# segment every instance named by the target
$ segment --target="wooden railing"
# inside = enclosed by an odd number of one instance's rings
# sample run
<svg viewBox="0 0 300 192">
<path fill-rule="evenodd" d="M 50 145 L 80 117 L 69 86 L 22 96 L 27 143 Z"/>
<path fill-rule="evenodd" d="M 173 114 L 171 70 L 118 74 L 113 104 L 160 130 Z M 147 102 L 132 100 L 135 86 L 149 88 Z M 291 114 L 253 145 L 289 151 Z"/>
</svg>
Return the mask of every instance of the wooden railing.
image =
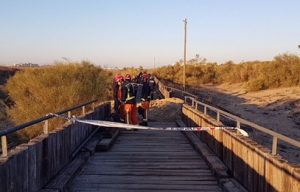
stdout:
<svg viewBox="0 0 300 192">
<path fill-rule="evenodd" d="M 208 116 L 207 111 L 208 109 L 217 113 L 217 118 L 215 119 L 219 122 L 220 122 L 220 118 L 221 116 L 227 118 L 228 118 L 236 122 L 236 127 L 240 128 L 242 124 L 247 125 L 257 130 L 267 134 L 273 137 L 272 149 L 272 153 L 273 155 L 277 154 L 277 150 L 278 140 L 280 140 L 290 144 L 296 147 L 300 148 L 300 142 L 296 140 L 271 130 L 239 117 L 222 110 L 219 109 L 204 103 L 196 100 L 194 97 L 189 96 L 185 96 L 185 103 L 190 103 L 190 106 L 196 109 L 200 106 L 204 107 L 203 113 Z M 190 102 L 187 101 L 190 100 Z"/>
<path fill-rule="evenodd" d="M 272 147 L 272 151 L 250 139 L 251 138 L 244 137 L 230 130 L 204 132 L 198 133 L 199 138 L 206 143 L 211 149 L 223 162 L 228 168 L 230 174 L 249 191 L 255 192 L 260 191 L 266 192 L 271 191 L 283 191 L 296 192 L 300 191 L 300 169 L 298 164 L 292 164 L 285 160 L 277 154 L 277 147 L 279 139 L 293 146 L 300 148 L 300 142 L 264 127 L 220 109 L 207 103 L 200 101 L 198 96 L 182 90 L 164 85 L 158 78 L 157 80 L 166 98 L 174 96 L 184 99 L 185 103 L 183 106 L 183 118 L 185 123 L 189 126 L 222 126 L 221 118 L 226 118 L 235 122 L 237 127 L 240 127 L 246 125 L 254 129 L 269 135 L 273 138 Z M 213 111 L 217 115 L 211 115 Z"/>
<path fill-rule="evenodd" d="M 0 158 L 0 191 L 38 191 L 43 187 L 63 169 L 67 165 L 75 158 L 75 156 L 85 144 L 99 129 L 92 125 L 68 122 L 65 123 L 65 124 L 53 130 L 49 131 L 44 128 L 44 133 L 32 139 L 27 143 L 22 144 L 9 150 L 6 156 Z M 86 110 L 85 106 L 92 104 L 93 106 L 93 102 L 90 102 L 59 112 L 59 114 L 66 113 L 71 117 L 71 111 L 77 109 L 82 108 L 82 115 L 77 118 L 81 118 L 97 120 L 106 120 L 111 115 L 111 103 L 109 102 L 103 103 L 93 107 L 90 111 Z M 54 117 L 50 116 L 46 116 L 18 127 L 1 132 L 2 136 L 4 136 L 17 130 L 19 130 L 38 122 L 42 122 Z"/>
<path fill-rule="evenodd" d="M 232 114 L 223 110 L 217 108 L 211 105 L 205 103 L 198 100 L 198 96 L 182 90 L 164 85 L 162 82 L 157 79 L 156 81 L 158 82 L 161 88 L 161 89 L 165 91 L 161 93 L 166 95 L 167 96 L 172 96 L 172 92 L 180 92 L 180 94 L 181 98 L 185 100 L 186 103 L 190 103 L 192 107 L 196 108 L 197 110 L 200 105 L 203 109 L 203 113 L 207 115 L 210 115 L 207 113 L 208 109 L 215 112 L 217 115 L 216 114 L 216 119 L 219 123 L 221 116 L 236 122 L 236 125 L 239 129 L 242 125 L 246 125 L 254 129 L 264 133 L 271 136 L 272 138 L 272 153 L 273 155 L 277 154 L 278 143 L 280 140 L 290 144 L 293 146 L 298 147 L 300 150 L 300 141 L 291 138 L 267 128 L 264 127 L 252 122 Z"/>
<path fill-rule="evenodd" d="M 250 192 L 270 192 L 268 191 L 296 192 L 300 191 L 300 170 L 298 165 L 287 163 L 289 162 L 276 155 L 272 155 L 268 149 L 247 137 L 245 137 L 232 130 L 213 130 L 215 131 L 202 132 L 198 132 L 197 135 L 203 142 L 207 144 L 212 151 L 221 159 L 228 169 L 228 173 L 231 175 Z M 194 100 L 194 105 L 184 104 L 182 110 L 183 116 L 183 120 L 187 126 L 222 126 L 222 123 L 204 113 L 196 108 L 197 105 L 202 104 Z M 219 110 L 220 115 L 226 115 L 226 114 Z"/>
<path fill-rule="evenodd" d="M 155 77 L 155 81 L 156 85 L 158 88 L 160 92 L 164 97 L 165 98 L 170 98 L 170 92 L 167 88 L 159 79 Z"/>
<path fill-rule="evenodd" d="M 42 122 L 44 122 L 43 131 L 44 134 L 49 134 L 49 120 L 53 118 L 55 118 L 55 116 L 51 115 L 46 115 L 42 117 L 23 124 L 19 125 L 15 127 L 4 129 L 0 131 L 1 142 L 2 150 L 2 157 L 7 157 L 8 155 L 8 148 L 7 135 L 11 134 L 16 132 L 27 128 Z M 67 113 L 68 117 L 71 117 L 72 113 L 72 111 L 76 110 L 80 108 L 82 109 L 82 115 L 85 115 L 86 113 L 86 108 L 88 105 L 92 105 L 92 109 L 94 110 L 95 108 L 95 104 L 97 101 L 98 100 L 94 100 L 83 104 L 78 105 L 74 107 L 63 110 L 63 111 L 58 112 L 54 113 L 57 114 L 61 115 Z"/>
</svg>

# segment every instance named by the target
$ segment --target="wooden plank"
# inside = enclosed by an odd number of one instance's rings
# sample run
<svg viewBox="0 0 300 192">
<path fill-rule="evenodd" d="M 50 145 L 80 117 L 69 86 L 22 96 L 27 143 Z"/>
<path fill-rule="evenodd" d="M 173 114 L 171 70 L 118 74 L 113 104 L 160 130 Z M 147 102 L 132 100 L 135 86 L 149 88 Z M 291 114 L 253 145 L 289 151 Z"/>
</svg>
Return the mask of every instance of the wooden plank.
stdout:
<svg viewBox="0 0 300 192">
<path fill-rule="evenodd" d="M 84 147 L 84 151 L 85 149 L 89 151 L 87 152 L 90 152 L 92 156 L 94 153 L 95 153 L 97 144 L 98 144 L 101 138 L 101 135 L 96 133 L 87 143 Z"/>
<path fill-rule="evenodd" d="M 143 176 L 142 180 L 140 176 L 132 176 L 120 177 L 116 175 L 92 175 L 82 174 L 84 175 L 80 175 L 74 179 L 74 182 L 78 182 L 76 180 L 80 181 L 81 180 L 108 180 L 113 181 L 120 180 L 124 181 L 128 180 L 138 181 L 180 181 L 216 181 L 216 179 L 213 175 L 204 177 L 184 176 L 159 176 L 161 177 L 153 176 Z"/>
<path fill-rule="evenodd" d="M 196 150 L 201 153 L 203 157 L 206 161 L 212 170 L 217 176 L 219 178 L 225 178 L 229 177 L 227 170 L 228 170 L 226 166 L 221 162 L 219 158 L 215 156 L 205 144 L 201 142 L 199 138 L 197 138 L 195 134 L 191 132 L 187 133 L 185 133 L 187 137 L 191 142 L 194 146 Z"/>
<path fill-rule="evenodd" d="M 178 148 L 179 145 L 181 149 L 182 148 L 189 148 L 190 150 L 190 144 L 188 143 L 177 143 L 177 145 L 176 146 L 172 145 L 171 146 L 168 142 L 168 145 L 161 145 L 161 143 L 156 143 L 148 142 L 150 143 L 146 143 L 140 144 L 141 143 L 131 144 L 133 143 L 128 144 L 122 143 L 122 145 L 120 146 L 112 146 L 115 148 L 113 149 L 118 148 L 126 148 L 126 147 L 130 148 L 134 147 L 138 148 L 143 147 L 149 148 L 150 147 L 159 147 L 163 148 L 174 147 Z"/>
<path fill-rule="evenodd" d="M 95 175 L 89 175 L 89 177 L 86 177 L 86 175 L 84 176 L 80 176 L 75 179 L 74 180 L 75 183 L 91 183 L 112 184 L 161 184 L 165 184 L 192 185 L 196 184 L 195 185 L 199 184 L 204 185 L 217 185 L 218 183 L 212 176 L 211 179 L 198 180 L 194 179 L 189 180 L 185 180 L 177 179 L 179 180 L 161 179 L 156 177 L 156 179 L 148 179 L 150 178 L 145 179 L 141 179 L 138 177 L 130 177 L 132 178 L 124 177 L 106 177 Z"/>
<path fill-rule="evenodd" d="M 205 161 L 206 161 L 213 172 L 217 177 L 224 191 L 236 192 L 245 191 L 246 191 L 236 180 L 232 179 L 230 175 L 228 173 L 228 169 L 226 166 L 215 153 L 212 152 L 206 144 L 205 144 L 197 137 L 195 133 L 191 132 L 183 132 L 197 151 L 201 154 Z M 220 154 L 223 153 L 225 147 L 220 147 L 222 148 L 215 148 L 216 152 L 218 152 L 222 159 L 223 157 L 224 156 Z M 185 126 L 183 122 L 179 120 L 179 121 L 176 122 L 181 126 Z M 223 138 L 219 138 L 219 141 L 226 142 L 227 142 L 225 138 L 225 141 Z M 204 133 L 208 136 L 209 134 Z"/>
<path fill-rule="evenodd" d="M 7 158 L 1 158 L 0 156 L 0 182 L 1 190 L 4 191 L 8 191 L 9 186 L 8 177 L 9 173 L 8 168 L 8 163 L 9 163 Z"/>
<path fill-rule="evenodd" d="M 230 132 L 225 130 L 223 134 L 223 146 L 224 144 L 223 151 L 223 161 L 228 168 L 231 173 L 232 173 L 233 167 L 233 152 L 232 145 L 233 147 L 232 138 L 229 134 L 229 133 Z"/>
<path fill-rule="evenodd" d="M 166 156 L 170 155 L 175 156 L 186 156 L 184 155 L 190 156 L 188 155 L 192 156 L 197 155 L 197 152 L 193 151 L 192 151 L 184 152 L 186 151 L 181 152 L 177 152 L 173 154 L 171 153 L 162 152 L 158 151 L 157 152 L 153 151 L 155 152 L 149 151 L 150 152 L 146 151 L 138 152 L 136 153 L 128 151 L 129 152 L 125 151 L 109 152 L 111 151 L 107 152 L 105 152 L 105 155 L 128 155 L 132 156 L 137 155 L 135 156 L 144 155 L 161 155 Z"/>
<path fill-rule="evenodd" d="M 241 183 L 243 183 L 243 172 L 244 172 L 242 159 L 241 158 L 240 156 L 242 155 L 241 147 L 241 143 L 235 139 L 234 138 L 233 152 L 235 155 L 233 157 L 233 176 Z"/>
<path fill-rule="evenodd" d="M 156 148 L 156 146 L 150 147 L 152 146 L 144 147 L 140 147 L 128 146 L 127 149 L 124 147 L 114 147 L 114 150 L 119 151 L 125 151 L 127 150 L 139 152 L 137 151 L 149 151 L 147 150 L 156 151 L 166 151 L 167 153 L 168 149 L 170 151 L 188 152 L 192 152 L 193 150 L 189 147 L 182 147 L 176 146 L 178 147 L 172 146 L 165 146 L 161 147 L 157 146 Z"/>
<path fill-rule="evenodd" d="M 144 189 L 123 189 L 117 188 L 119 189 L 107 188 L 106 188 L 101 191 L 110 192 L 117 192 L 115 191 L 122 192 L 151 192 L 155 191 L 172 192 L 195 192 L 195 190 L 186 190 L 188 189 L 182 190 L 183 189 L 178 190 L 174 189 L 170 190 L 160 190 Z M 74 192 L 98 192 L 102 190 L 100 189 L 75 189 L 71 191 Z M 210 190 L 206 189 L 205 192 L 217 192 L 221 190 L 212 189 Z"/>
<path fill-rule="evenodd" d="M 228 192 L 247 192 L 247 190 L 238 183 L 235 179 L 231 178 L 226 178 L 224 179 L 220 179 L 219 182 L 221 183 L 223 191 Z"/>
<path fill-rule="evenodd" d="M 147 165 L 143 164 L 132 166 L 133 163 L 124 165 L 119 165 L 113 164 L 115 165 L 109 164 L 102 165 L 100 164 L 90 164 L 91 166 L 94 165 L 93 166 L 105 169 L 105 167 L 109 167 L 108 166 L 113 169 L 114 168 L 120 169 L 129 168 L 140 169 L 138 168 L 155 169 L 162 169 L 160 170 L 167 169 L 207 169 L 207 165 L 205 164 L 197 165 L 181 164 L 165 165 L 167 164 L 159 165 Z"/>
<path fill-rule="evenodd" d="M 46 139 L 46 135 L 41 135 L 31 140 L 28 145 L 29 159 L 29 169 L 29 182 L 30 190 L 28 191 L 36 191 L 42 187 L 47 181 L 47 177 L 46 179 L 45 174 L 43 171 L 45 171 L 44 166 L 43 166 L 45 162 L 43 158 L 44 142 L 42 142 Z"/>
<path fill-rule="evenodd" d="M 43 190 L 39 190 L 39 192 L 61 192 L 59 190 L 53 189 L 41 189 Z"/>
<path fill-rule="evenodd" d="M 190 149 L 171 148 L 167 149 L 169 148 L 129 148 L 127 149 L 117 149 L 119 153 L 120 152 L 134 153 L 139 152 L 145 152 L 149 153 L 150 152 L 172 152 L 185 153 L 187 152 L 194 153 L 196 152 Z"/>
<path fill-rule="evenodd" d="M 167 161 L 170 160 L 177 158 L 176 159 L 184 160 L 193 159 L 193 160 L 197 159 L 194 154 L 184 155 L 185 154 L 179 155 L 177 155 L 173 153 L 168 155 L 164 155 L 158 154 L 161 155 L 161 158 L 159 157 L 153 157 L 153 154 L 155 154 L 155 153 L 143 154 L 139 155 L 136 153 L 131 153 L 129 154 L 119 154 L 115 155 L 111 154 L 106 156 L 94 157 L 100 160 L 101 159 L 105 160 L 106 159 L 117 160 L 121 158 L 125 160 L 129 159 L 136 160 L 151 159 L 156 160 L 154 159 L 163 159 Z"/>
<path fill-rule="evenodd" d="M 254 149 L 248 148 L 247 153 L 247 159 L 248 163 L 247 168 L 247 182 L 248 186 L 247 188 L 249 192 L 254 192 L 257 191 L 253 189 L 255 188 L 254 181 L 254 175 L 255 169 L 254 162 L 255 152 L 252 150 Z"/>
<path fill-rule="evenodd" d="M 24 145 L 19 145 L 19 146 L 15 148 L 19 150 L 19 151 L 17 155 L 16 154 L 17 171 L 15 177 L 18 181 L 18 183 L 17 183 L 19 186 L 17 190 L 18 191 L 22 191 L 26 192 L 29 191 L 29 185 L 28 187 L 29 181 L 28 169 L 30 165 L 28 163 L 28 148 L 27 146 L 23 144 Z"/>
<path fill-rule="evenodd" d="M 188 165 L 186 162 L 175 162 L 165 161 L 155 162 L 151 161 L 145 162 L 135 161 L 133 165 L 133 161 L 105 161 L 100 162 L 94 161 L 90 161 L 89 163 L 90 165 L 103 166 L 110 166 L 115 167 L 113 166 L 120 167 L 128 166 L 139 167 L 162 167 L 174 167 L 172 166 L 179 167 L 177 166 L 189 167 L 193 166 L 194 167 L 203 166 L 207 167 L 207 165 L 204 161 L 198 162 L 189 161 Z"/>
<path fill-rule="evenodd" d="M 106 175 L 110 175 L 129 176 L 169 176 L 167 175 L 174 176 L 193 176 L 197 177 L 206 176 L 210 176 L 213 174 L 209 171 L 205 172 L 200 172 L 200 171 L 195 173 L 195 172 L 190 173 L 188 172 L 183 172 L 182 170 L 172 171 L 151 171 L 147 170 L 141 171 L 133 171 L 129 170 L 125 171 L 119 170 L 121 171 L 116 171 L 112 172 L 108 170 L 89 170 L 83 169 L 84 173 L 87 174 L 91 175 L 91 174 L 95 175 L 97 174 Z"/>
<path fill-rule="evenodd" d="M 153 190 L 157 191 L 161 190 L 168 191 L 193 191 L 197 190 L 214 191 L 221 191 L 214 176 L 198 153 L 193 150 L 186 139 L 182 134 L 177 132 L 169 133 L 165 135 L 160 132 L 136 131 L 122 131 L 120 135 L 111 150 L 104 152 L 96 153 L 83 168 L 80 173 L 70 184 L 68 188 L 72 191 L 95 191 L 99 190 L 108 191 L 120 191 L 124 190 L 133 191 L 142 191 Z"/>
<path fill-rule="evenodd" d="M 82 169 L 87 173 L 94 173 L 100 171 L 104 174 L 113 172 L 116 173 L 116 172 L 124 174 L 127 172 L 135 173 L 139 173 L 143 174 L 144 172 L 153 173 L 153 174 L 156 173 L 156 172 L 165 174 L 166 173 L 175 173 L 179 172 L 186 171 L 186 173 L 191 174 L 197 173 L 201 174 L 205 173 L 210 173 L 211 175 L 211 171 L 206 168 L 208 167 L 196 167 L 198 168 L 190 167 L 180 167 L 176 168 L 172 167 L 165 168 L 157 167 L 140 167 L 136 168 L 132 167 L 117 167 L 99 168 L 96 166 L 89 166 L 88 168 Z"/>
<path fill-rule="evenodd" d="M 68 182 L 72 179 L 76 172 L 77 171 L 81 168 L 85 161 L 83 158 L 76 158 L 67 166 L 52 180 L 43 188 L 48 189 L 56 189 L 63 192 Z"/>
<path fill-rule="evenodd" d="M 248 154 L 249 148 L 241 143 L 240 144 L 239 146 L 240 150 L 239 148 L 240 153 L 238 154 L 242 154 L 238 157 L 240 158 L 241 165 L 240 169 L 243 170 L 242 175 L 242 185 L 246 187 L 248 190 L 249 185 L 248 180 L 248 164 L 247 166 L 248 158 Z"/>
<path fill-rule="evenodd" d="M 27 146 L 21 145 L 9 151 L 9 156 L 6 158 L 0 158 L 0 180 L 1 178 L 0 185 L 0 190 L 7 191 L 28 191 L 28 155 Z"/>
<path fill-rule="evenodd" d="M 130 189 L 139 190 L 141 189 L 156 190 L 201 190 L 205 191 L 210 190 L 221 191 L 221 190 L 218 186 L 214 185 L 200 185 L 202 184 L 196 185 L 177 185 L 169 184 L 171 185 L 165 184 L 160 184 L 162 185 L 154 184 L 113 184 L 115 185 L 110 184 L 92 183 L 74 183 L 74 187 L 78 189 L 95 189 L 102 190 L 106 191 L 106 189 L 113 189 L 117 191 L 119 189 Z"/>
<path fill-rule="evenodd" d="M 144 159 L 144 161 L 139 160 L 141 159 L 135 158 L 125 157 L 121 159 L 113 159 L 109 157 L 103 156 L 93 156 L 92 158 L 95 163 L 99 162 L 102 163 L 110 163 L 119 162 L 130 163 L 134 162 L 145 163 L 151 162 L 152 163 L 185 163 L 184 160 L 187 160 L 187 162 L 192 163 L 201 163 L 205 162 L 204 160 L 198 157 L 194 157 L 192 156 L 189 158 L 175 158 L 177 159 L 166 157 L 152 157 L 148 159 Z"/>
<path fill-rule="evenodd" d="M 99 141 L 99 142 L 96 147 L 96 151 L 106 151 L 110 149 L 110 148 L 116 140 L 118 136 L 120 133 L 120 131 L 118 130 L 116 130 L 113 135 L 112 138 L 105 138 Z"/>
</svg>

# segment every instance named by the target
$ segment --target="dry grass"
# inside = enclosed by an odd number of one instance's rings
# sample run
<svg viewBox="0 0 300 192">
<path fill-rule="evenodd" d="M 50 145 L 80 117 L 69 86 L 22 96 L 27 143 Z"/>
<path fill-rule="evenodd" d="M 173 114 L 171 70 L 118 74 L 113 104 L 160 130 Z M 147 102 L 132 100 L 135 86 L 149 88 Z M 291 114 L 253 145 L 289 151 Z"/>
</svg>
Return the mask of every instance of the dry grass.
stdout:
<svg viewBox="0 0 300 192">
<path fill-rule="evenodd" d="M 271 61 L 262 61 L 246 62 L 238 64 L 234 64 L 232 61 L 221 65 L 214 63 L 189 63 L 186 67 L 186 84 L 193 86 L 198 86 L 201 84 L 244 83 L 247 91 L 255 91 L 272 88 L 281 87 L 300 86 L 300 56 L 283 54 L 276 57 Z M 182 66 L 178 63 L 173 66 L 167 66 L 159 68 L 153 71 L 156 75 L 164 79 L 177 83 L 182 83 Z"/>
<path fill-rule="evenodd" d="M 111 91 L 111 82 L 112 74 L 87 62 L 80 62 L 82 63 L 61 64 L 57 64 L 53 66 L 41 68 L 31 68 L 19 72 L 9 80 L 6 87 L 11 98 L 16 103 L 8 112 L 11 118 L 17 125 L 40 117 L 48 113 L 62 110 L 95 99 L 105 100 L 109 98 Z M 37 126 L 20 132 L 20 135 L 25 138 L 31 138 L 37 135 L 41 132 L 41 126 Z M 51 122 L 51 127 L 52 129 L 61 122 L 55 121 L 57 122 Z"/>
</svg>

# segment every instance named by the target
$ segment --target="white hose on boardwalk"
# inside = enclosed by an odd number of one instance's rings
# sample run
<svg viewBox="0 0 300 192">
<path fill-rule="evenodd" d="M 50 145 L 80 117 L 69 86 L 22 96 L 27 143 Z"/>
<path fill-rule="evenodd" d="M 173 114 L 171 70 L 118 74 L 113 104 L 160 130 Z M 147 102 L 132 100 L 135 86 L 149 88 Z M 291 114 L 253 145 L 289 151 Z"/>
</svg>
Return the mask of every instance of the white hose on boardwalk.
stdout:
<svg viewBox="0 0 300 192">
<path fill-rule="evenodd" d="M 55 115 L 53 116 L 64 118 L 73 122 L 77 122 L 87 124 L 103 127 L 113 128 L 128 129 L 134 129 L 149 130 L 168 131 L 200 131 L 219 130 L 226 130 L 224 129 L 231 130 L 235 130 L 239 131 L 242 135 L 247 137 L 249 136 L 247 132 L 239 128 L 235 127 L 154 127 L 135 125 L 122 123 L 116 122 L 97 120 L 86 120 L 78 119 L 75 117 L 69 118 L 62 115 L 54 114 L 52 113 L 48 115 Z"/>
</svg>

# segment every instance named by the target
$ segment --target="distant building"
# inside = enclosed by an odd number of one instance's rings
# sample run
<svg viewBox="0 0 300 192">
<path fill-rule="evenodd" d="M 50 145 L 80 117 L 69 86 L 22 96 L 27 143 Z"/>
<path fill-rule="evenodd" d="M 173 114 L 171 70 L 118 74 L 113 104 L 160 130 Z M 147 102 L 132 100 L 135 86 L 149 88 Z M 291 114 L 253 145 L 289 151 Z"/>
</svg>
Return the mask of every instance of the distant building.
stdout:
<svg viewBox="0 0 300 192">
<path fill-rule="evenodd" d="M 16 64 L 13 66 L 18 67 L 39 67 L 39 65 L 38 64 L 28 63 L 19 63 L 21 64 Z"/>
</svg>

